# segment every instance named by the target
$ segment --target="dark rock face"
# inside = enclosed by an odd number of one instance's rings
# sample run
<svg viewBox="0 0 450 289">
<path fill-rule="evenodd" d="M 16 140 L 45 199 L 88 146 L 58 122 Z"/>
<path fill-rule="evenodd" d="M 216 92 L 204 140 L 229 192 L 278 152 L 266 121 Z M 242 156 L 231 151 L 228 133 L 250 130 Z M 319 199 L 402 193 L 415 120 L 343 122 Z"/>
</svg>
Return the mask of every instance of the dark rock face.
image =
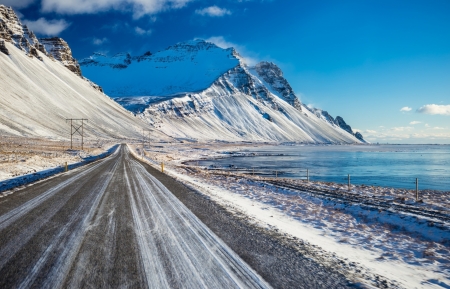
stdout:
<svg viewBox="0 0 450 289">
<path fill-rule="evenodd" d="M 363 142 L 365 142 L 365 141 L 361 133 L 357 132 L 356 131 L 355 136 L 356 138 Z"/>
<path fill-rule="evenodd" d="M 26 52 L 30 57 L 35 57 L 38 59 L 42 60 L 42 57 L 37 53 L 36 49 L 40 50 L 40 51 L 46 55 L 46 52 L 39 49 L 40 45 L 38 40 L 33 32 L 29 30 L 27 26 L 21 23 L 13 9 L 0 4 L 0 37 L 3 41 L 12 43 L 21 50 Z M 0 45 L 4 48 L 0 48 L 3 53 L 8 54 L 9 53 L 4 43 Z"/>
<path fill-rule="evenodd" d="M 353 132 L 351 127 L 347 124 L 346 123 L 342 117 L 338 116 L 337 116 L 335 120 L 335 124 L 351 134 L 354 135 L 354 132 Z"/>
<path fill-rule="evenodd" d="M 38 39 L 34 33 L 28 29 L 27 25 L 23 25 L 12 8 L 0 5 L 0 52 L 9 55 L 10 53 L 5 44 L 6 41 L 14 45 L 19 49 L 23 51 L 31 58 L 35 58 L 43 61 L 43 56 L 49 57 L 49 58 L 60 62 L 71 71 L 81 77 L 82 75 L 80 67 L 76 59 L 73 58 L 71 50 L 68 44 L 62 39 L 57 37 Z M 103 92 L 102 88 L 94 83 L 86 79 L 91 85 L 95 89 Z"/>
<path fill-rule="evenodd" d="M 6 46 L 5 45 L 5 41 L 2 39 L 0 39 L 0 52 L 5 53 L 3 54 L 9 55 L 9 52 Z"/>
<path fill-rule="evenodd" d="M 267 87 L 256 81 L 251 75 L 245 67 L 239 65 L 234 68 L 230 70 L 220 77 L 214 84 L 222 87 L 230 92 L 234 93 L 239 92 L 249 95 L 260 102 L 265 102 L 270 103 L 273 109 L 281 110 L 277 102 L 279 100 L 271 94 Z"/>
<path fill-rule="evenodd" d="M 76 60 L 72 57 L 72 53 L 67 43 L 63 39 L 55 37 L 51 38 L 38 39 L 34 33 L 28 29 L 26 25 L 22 24 L 13 9 L 0 4 L 0 40 L 11 43 L 21 50 L 26 52 L 30 57 L 34 57 L 42 61 L 42 54 L 60 62 L 70 70 L 81 77 L 81 70 Z M 0 44 L 0 50 L 4 53 L 8 53 L 8 51 L 4 44 Z"/>
<path fill-rule="evenodd" d="M 75 58 L 73 58 L 71 49 L 70 48 L 66 41 L 61 38 L 57 37 L 52 38 L 43 38 L 39 39 L 41 44 L 48 53 L 53 56 L 53 58 L 62 63 L 66 67 L 73 72 L 79 76 L 82 76 L 80 66 Z"/>
<path fill-rule="evenodd" d="M 278 66 L 271 62 L 260 62 L 254 67 L 259 76 L 276 91 L 281 94 L 285 101 L 286 101 L 296 108 L 301 111 L 301 103 L 295 94 L 292 88 L 288 82 L 284 77 L 282 70 Z"/>
<path fill-rule="evenodd" d="M 358 132 L 354 133 L 351 127 L 344 121 L 342 117 L 338 116 L 337 116 L 335 120 L 335 124 L 337 125 L 346 131 L 353 135 L 359 140 L 363 142 L 366 142 L 363 137 L 361 133 Z"/>
</svg>

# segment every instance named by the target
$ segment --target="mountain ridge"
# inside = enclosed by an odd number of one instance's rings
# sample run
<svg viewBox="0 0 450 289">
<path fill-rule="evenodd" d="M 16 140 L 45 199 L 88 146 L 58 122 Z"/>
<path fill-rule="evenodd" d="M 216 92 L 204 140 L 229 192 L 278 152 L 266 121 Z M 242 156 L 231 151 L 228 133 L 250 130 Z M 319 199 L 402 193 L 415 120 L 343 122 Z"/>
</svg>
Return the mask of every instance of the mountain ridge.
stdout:
<svg viewBox="0 0 450 289">
<path fill-rule="evenodd" d="M 245 64 L 240 56 L 233 48 L 224 49 L 200 39 L 179 43 L 156 53 L 147 52 L 145 56 L 134 57 L 127 53 L 119 53 L 109 58 L 105 55 L 96 54 L 80 61 L 80 65 L 85 74 L 102 84 L 106 92 L 122 105 L 150 124 L 175 137 L 190 137 L 188 131 L 198 139 L 219 140 L 220 136 L 208 127 L 215 127 L 228 140 L 295 141 L 311 143 L 342 143 L 365 142 L 362 136 L 356 137 L 355 133 L 347 128 L 345 121 L 336 122 L 334 118 L 330 121 L 318 116 L 316 112 L 303 105 L 284 76 L 282 71 L 276 64 L 264 61 L 250 67 Z M 236 105 L 245 105 L 252 103 L 243 114 L 236 114 L 228 119 L 223 118 L 232 110 L 240 111 L 234 107 L 219 106 L 219 99 L 225 97 L 236 98 Z M 192 125 L 210 132 L 208 134 L 199 134 L 188 128 L 183 126 L 183 122 L 196 118 L 211 118 L 208 126 L 194 121 Z M 124 89 L 122 84 L 114 80 L 119 79 L 132 79 L 133 89 Z M 232 127 L 233 118 L 251 124 L 251 129 L 238 125 L 239 129 Z M 176 75 L 168 74 L 169 79 L 163 78 L 160 73 L 166 70 L 173 71 L 178 70 Z M 201 61 L 214 64 L 215 71 L 211 72 L 210 68 L 198 62 Z M 179 119 L 178 125 L 184 127 L 182 131 L 176 128 L 175 119 Z M 315 127 L 323 133 L 315 133 L 309 126 Z M 252 98 L 241 104 L 241 97 Z M 287 107 L 292 107 L 295 111 L 287 113 Z M 272 130 L 272 132 L 264 132 L 264 128 Z M 258 128 L 258 120 L 263 129 Z M 311 139 L 307 134 L 315 135 Z M 338 133 L 330 133 L 337 129 Z M 327 138 L 327 134 L 334 135 Z M 319 120 L 327 123 L 316 122 Z M 103 75 L 96 79 L 97 75 Z"/>
</svg>

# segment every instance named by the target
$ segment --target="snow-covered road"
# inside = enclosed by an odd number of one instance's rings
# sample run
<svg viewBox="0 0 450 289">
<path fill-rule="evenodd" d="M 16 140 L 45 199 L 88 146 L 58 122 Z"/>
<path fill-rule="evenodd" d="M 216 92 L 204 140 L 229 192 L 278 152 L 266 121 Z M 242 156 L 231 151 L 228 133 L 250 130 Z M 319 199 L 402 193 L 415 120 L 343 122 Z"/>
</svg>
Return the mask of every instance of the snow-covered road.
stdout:
<svg viewBox="0 0 450 289">
<path fill-rule="evenodd" d="M 191 288 L 266 288 L 271 287 L 211 231 L 164 186 L 127 152 L 126 146 L 122 146 L 112 157 L 65 174 L 45 182 L 40 182 L 0 199 L 0 288 L 78 288 L 82 287 Z"/>
</svg>

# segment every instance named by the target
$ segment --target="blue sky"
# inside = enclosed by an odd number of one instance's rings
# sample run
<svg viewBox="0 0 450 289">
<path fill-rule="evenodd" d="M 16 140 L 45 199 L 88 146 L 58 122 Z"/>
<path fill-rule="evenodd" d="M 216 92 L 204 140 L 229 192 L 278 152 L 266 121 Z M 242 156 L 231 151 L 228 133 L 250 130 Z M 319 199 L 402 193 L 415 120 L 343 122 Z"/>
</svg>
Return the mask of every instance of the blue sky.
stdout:
<svg viewBox="0 0 450 289">
<path fill-rule="evenodd" d="M 134 55 L 157 51 L 179 42 L 197 38 L 208 39 L 222 46 L 233 46 L 252 63 L 262 60 L 273 61 L 281 67 L 295 91 L 303 102 L 328 111 L 333 116 L 340 115 L 354 128 L 360 130 L 369 141 L 387 143 L 450 143 L 450 16 L 450 1 L 371 1 L 367 0 L 347 1 L 227 0 L 218 1 L 182 0 L 0 0 L 2 4 L 12 6 L 22 14 L 21 19 L 40 36 L 58 35 L 68 42 L 76 58 L 81 59 L 97 51 L 113 54 L 126 51 Z"/>
</svg>

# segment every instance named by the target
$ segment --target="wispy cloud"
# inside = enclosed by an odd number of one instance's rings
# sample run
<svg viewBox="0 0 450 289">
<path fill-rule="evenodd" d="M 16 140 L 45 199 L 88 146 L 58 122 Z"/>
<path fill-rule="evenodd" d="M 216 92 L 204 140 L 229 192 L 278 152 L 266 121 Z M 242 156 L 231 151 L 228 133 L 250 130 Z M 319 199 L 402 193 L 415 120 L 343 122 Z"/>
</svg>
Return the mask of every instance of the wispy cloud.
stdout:
<svg viewBox="0 0 450 289">
<path fill-rule="evenodd" d="M 417 110 L 418 113 L 430 114 L 431 115 L 450 115 L 450 105 L 443 105 L 429 104 L 423 106 L 418 109 Z"/>
<path fill-rule="evenodd" d="M 412 108 L 407 106 L 402 108 L 399 110 L 402 112 L 408 112 L 412 110 Z"/>
<path fill-rule="evenodd" d="M 248 51 L 248 50 L 245 46 L 231 42 L 227 41 L 223 36 L 213 36 L 203 40 L 216 44 L 219 47 L 224 48 L 224 49 L 233 47 L 241 56 L 246 65 L 252 66 L 256 65 L 259 61 L 255 55 L 257 55 L 255 53 Z"/>
<path fill-rule="evenodd" d="M 394 131 L 398 132 L 409 131 L 414 130 L 414 127 L 392 127 L 391 130 Z"/>
<path fill-rule="evenodd" d="M 37 20 L 33 21 L 29 20 L 25 20 L 23 21 L 30 29 L 31 30 L 38 34 L 40 34 L 50 36 L 55 36 L 59 34 L 63 31 L 68 27 L 71 25 L 63 19 L 59 20 L 46 20 L 46 19 L 42 17 Z"/>
<path fill-rule="evenodd" d="M 230 10 L 224 8 L 220 8 L 220 7 L 214 5 L 214 6 L 207 7 L 202 9 L 197 9 L 195 12 L 195 13 L 203 16 L 218 17 L 222 17 L 226 15 L 230 15 L 232 14 Z"/>
<path fill-rule="evenodd" d="M 96 38 L 94 37 L 92 41 L 93 44 L 96 45 L 101 45 L 109 41 L 106 37 L 102 38 Z"/>
<path fill-rule="evenodd" d="M 139 27 L 135 27 L 135 29 L 134 29 L 137 34 L 142 35 L 149 35 L 153 32 L 152 31 L 151 29 L 146 30 Z"/>
<path fill-rule="evenodd" d="M 423 122 L 417 121 L 411 121 L 410 124 L 413 125 L 419 124 Z"/>
<path fill-rule="evenodd" d="M 135 18 L 140 18 L 145 15 L 153 15 L 166 10 L 183 8 L 182 7 L 195 0 L 96 0 L 98 1 L 90 0 L 42 0 L 42 12 L 54 12 L 64 14 L 94 14 L 110 10 L 126 12 L 131 11 Z"/>
</svg>

